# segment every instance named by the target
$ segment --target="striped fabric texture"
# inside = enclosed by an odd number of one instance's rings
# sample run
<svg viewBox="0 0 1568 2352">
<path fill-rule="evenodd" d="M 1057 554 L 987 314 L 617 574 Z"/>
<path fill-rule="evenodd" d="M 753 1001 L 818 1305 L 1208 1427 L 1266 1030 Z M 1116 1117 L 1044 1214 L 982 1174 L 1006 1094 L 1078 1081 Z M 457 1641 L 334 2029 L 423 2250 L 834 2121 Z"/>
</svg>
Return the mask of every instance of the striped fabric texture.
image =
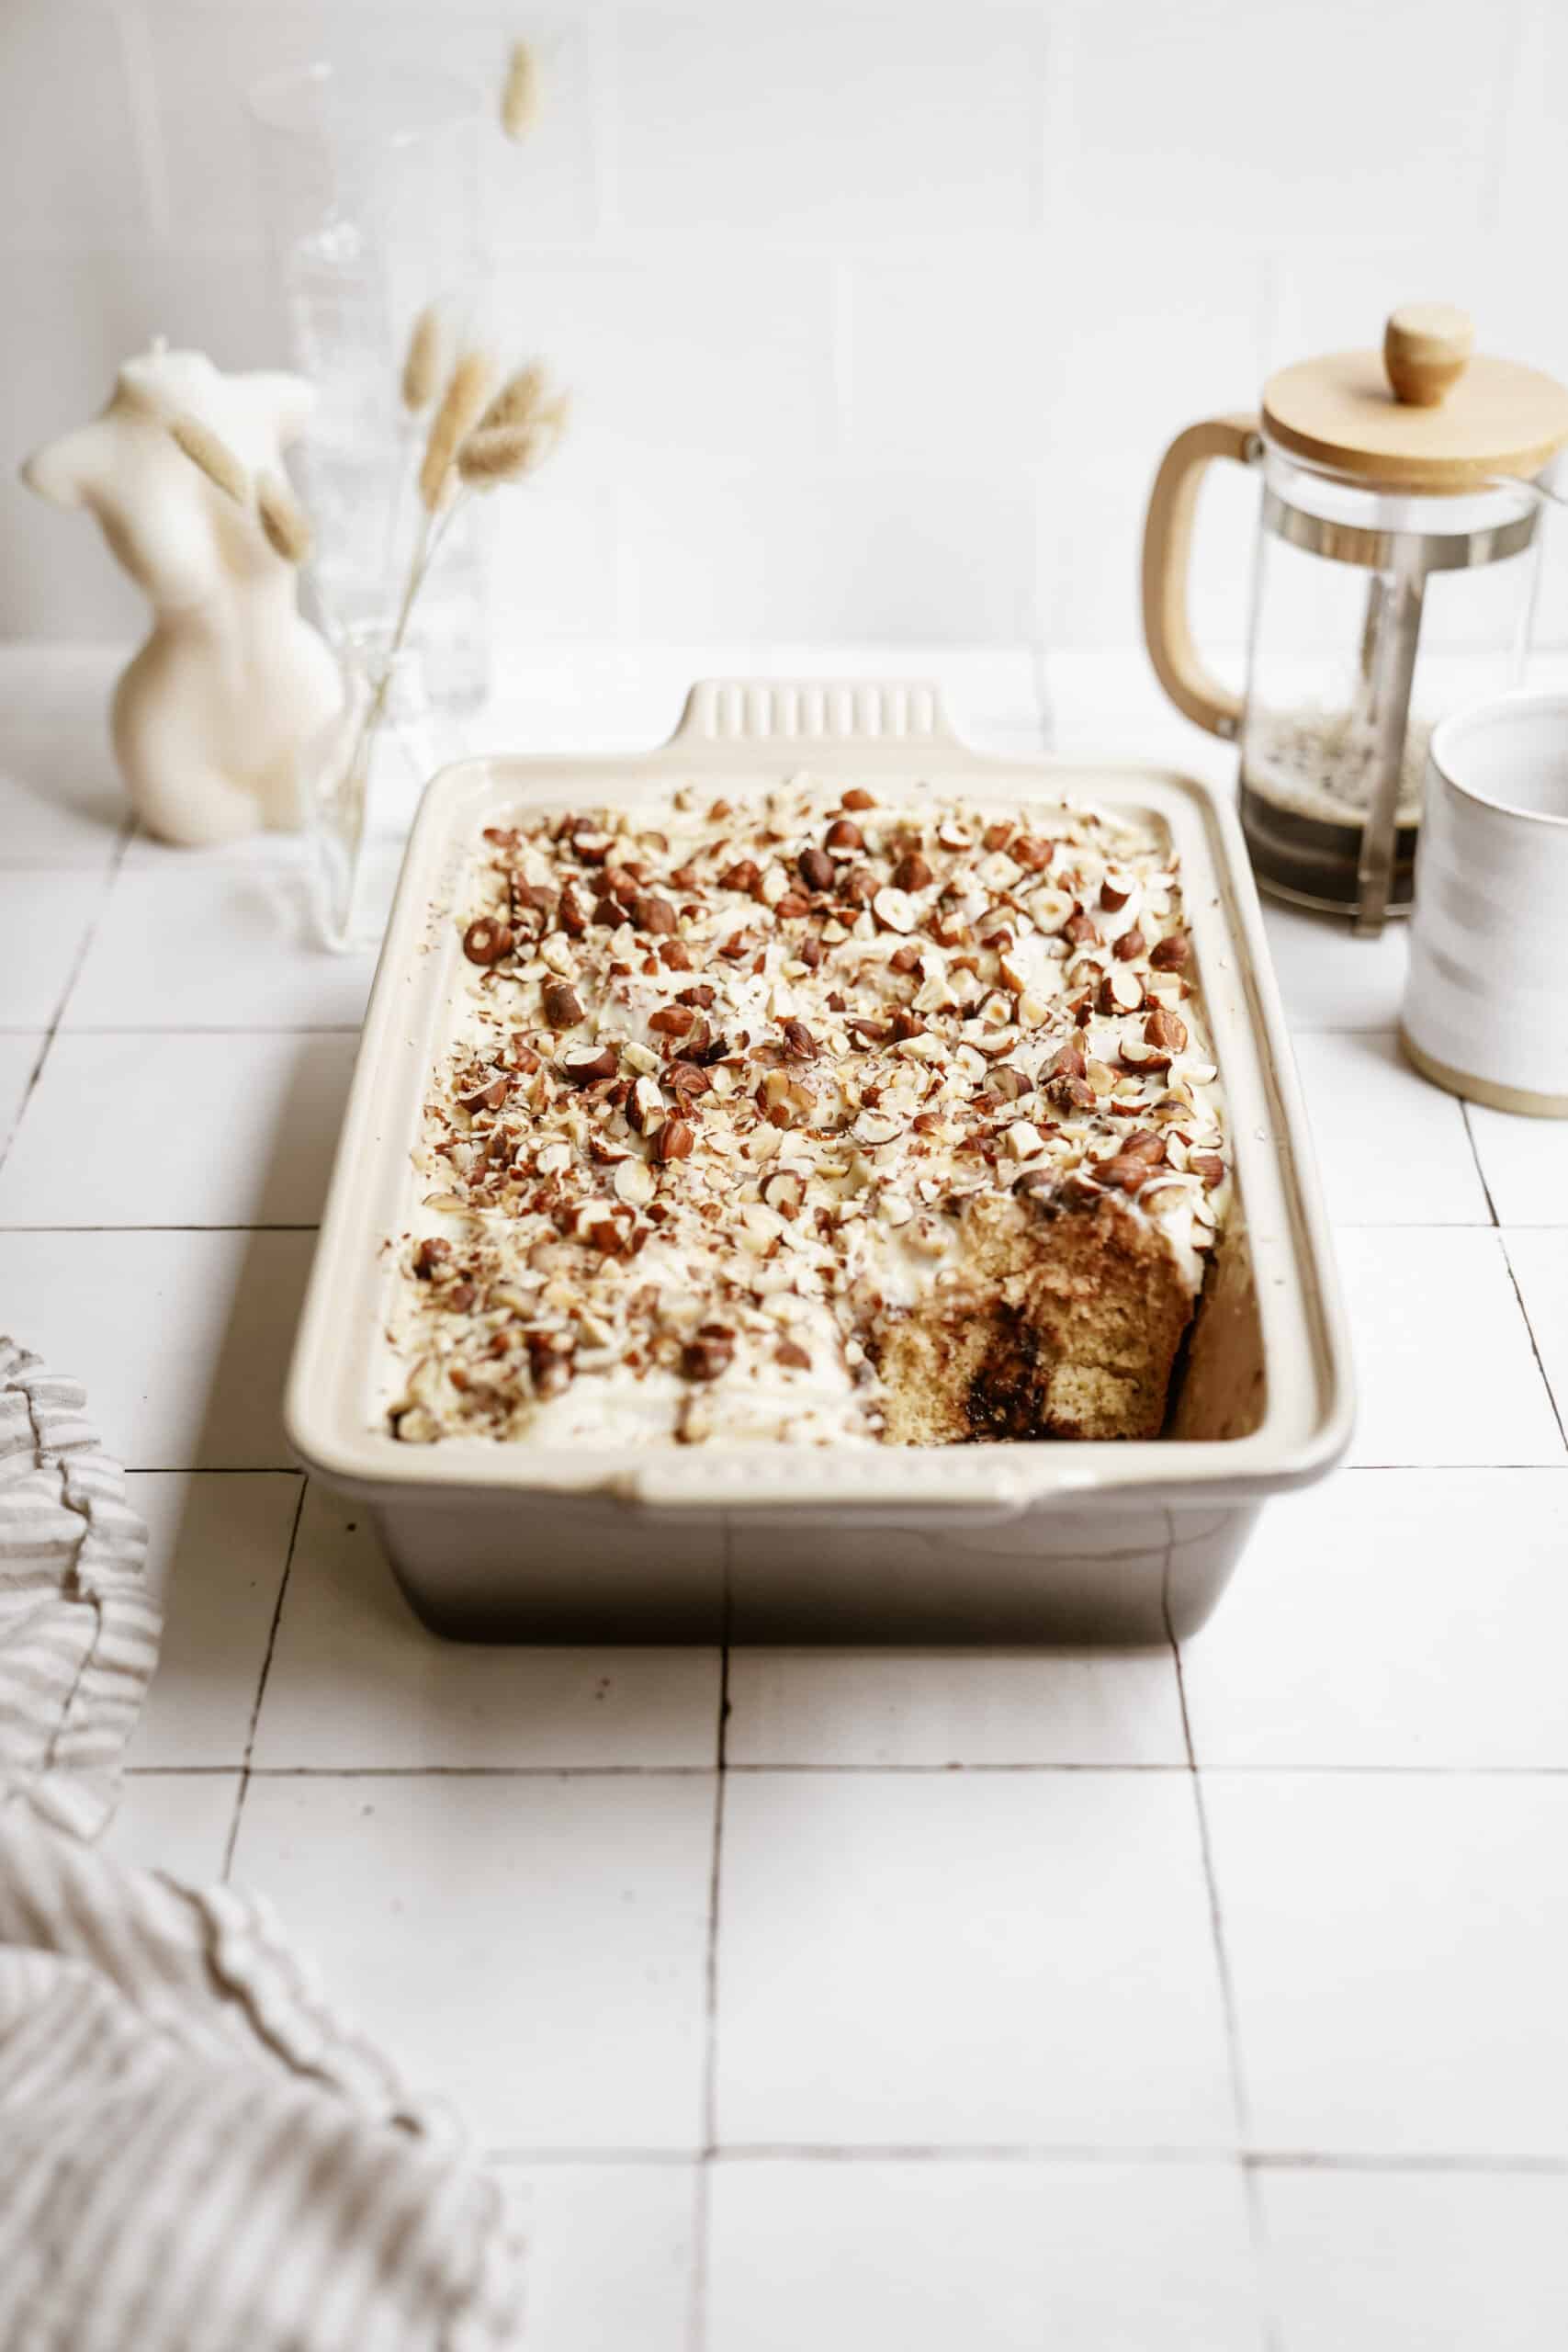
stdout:
<svg viewBox="0 0 1568 2352">
<path fill-rule="evenodd" d="M 80 1389 L 0 1339 L 0 2352 L 498 2352 L 519 2338 L 518 2258 L 497 2184 L 466 2160 L 454 2128 L 439 2110 L 414 2109 L 387 2059 L 331 2010 L 263 1903 L 226 1885 L 197 1891 L 114 1862 L 89 1842 L 112 1815 L 123 1748 L 157 1657 L 159 1612 L 143 1577 L 146 1532 L 127 1502 L 123 1475 L 99 1450 Z"/>
</svg>

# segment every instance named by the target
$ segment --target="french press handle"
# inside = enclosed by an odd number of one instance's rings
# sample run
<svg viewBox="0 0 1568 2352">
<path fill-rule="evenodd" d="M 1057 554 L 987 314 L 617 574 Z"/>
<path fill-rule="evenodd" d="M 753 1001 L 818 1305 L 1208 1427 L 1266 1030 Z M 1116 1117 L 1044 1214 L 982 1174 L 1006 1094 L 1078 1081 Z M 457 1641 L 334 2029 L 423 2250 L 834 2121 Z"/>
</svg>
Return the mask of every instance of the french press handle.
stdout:
<svg viewBox="0 0 1568 2352">
<path fill-rule="evenodd" d="M 1201 661 L 1191 632 L 1188 596 L 1193 521 L 1202 477 L 1211 462 L 1223 458 L 1247 466 L 1257 462 L 1262 447 L 1258 418 L 1250 414 L 1211 419 L 1189 427 L 1168 447 L 1155 480 L 1145 518 L 1142 561 L 1142 609 L 1145 641 L 1153 667 L 1169 699 L 1187 718 L 1218 736 L 1233 741 L 1240 729 L 1243 699 L 1217 680 Z"/>
</svg>

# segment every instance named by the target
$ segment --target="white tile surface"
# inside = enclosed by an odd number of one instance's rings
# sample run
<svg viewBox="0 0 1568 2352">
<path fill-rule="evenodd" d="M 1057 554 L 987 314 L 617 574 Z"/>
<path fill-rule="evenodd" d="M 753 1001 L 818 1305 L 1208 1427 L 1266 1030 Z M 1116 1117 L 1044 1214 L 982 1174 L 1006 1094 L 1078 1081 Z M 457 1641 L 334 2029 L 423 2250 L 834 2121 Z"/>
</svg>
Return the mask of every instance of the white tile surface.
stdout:
<svg viewBox="0 0 1568 2352">
<path fill-rule="evenodd" d="M 307 0 L 280 0 L 264 11 L 161 0 L 149 13 L 149 48 L 157 107 L 156 137 L 165 164 L 171 210 L 183 246 L 262 256 L 263 231 L 258 178 L 244 101 L 248 85 L 265 74 L 299 69 L 323 54 L 352 61 L 367 18 L 362 8 L 311 6 Z M 492 135 L 476 141 L 484 219 L 496 243 L 546 242 L 591 236 L 594 228 L 594 106 L 583 29 L 565 9 L 531 14 L 525 28 L 540 57 L 542 103 L 536 132 L 517 148 Z M 491 6 L 446 0 L 438 66 L 479 92 L 498 87 L 514 23 Z M 430 73 L 433 63 L 423 10 L 382 4 L 373 10 L 378 61 L 399 70 Z"/>
<path fill-rule="evenodd" d="M 1235 251 L 1222 279 L 1189 269 L 1190 242 L 1170 232 L 1170 210 L 1161 205 L 1141 208 L 1135 234 L 1106 225 L 1093 237 L 1057 236 L 1025 299 L 1044 316 L 1052 351 L 1047 432 L 1039 436 L 1046 487 L 1039 550 L 1047 643 L 1063 649 L 1137 644 L 1140 635 L 1138 565 L 1149 488 L 1168 445 L 1196 418 L 1250 408 L 1262 373 L 1259 331 L 1264 278 L 1256 254 Z M 1207 665 L 1240 683 L 1241 666 L 1217 650 L 1245 643 L 1258 493 L 1255 470 L 1222 464 L 1210 469 L 1191 544 L 1189 608 Z M 1099 713 L 1100 743 L 1116 751 L 1122 694 Z M 1203 740 L 1167 706 L 1172 729 L 1182 743 Z M 976 378 L 974 424 L 982 432 L 988 396 Z M 1235 749 L 1209 741 L 1235 769 Z"/>
<path fill-rule="evenodd" d="M 430 1776 L 253 1780 L 243 1809 L 233 1875 L 267 1891 L 372 2031 L 399 2052 L 411 2086 L 448 2095 L 491 2149 L 694 2147 L 699 2139 L 705 1928 L 714 1793 L 709 1775 Z"/>
<path fill-rule="evenodd" d="M 1227 2166 L 917 2162 L 800 2163 L 722 2161 L 713 2171 L 709 2352 L 860 2352 L 860 2347 L 897 2345 L 902 2352 L 1259 2352 L 1259 2331 L 1240 2170 Z"/>
<path fill-rule="evenodd" d="M 621 527 L 631 552 L 625 563 L 622 628 L 630 638 L 698 634 L 711 613 L 715 569 L 724 572 L 726 633 L 745 638 L 885 639 L 896 645 L 974 637 L 1015 643 L 1035 635 L 1039 619 L 1037 474 L 1025 466 L 988 474 L 965 443 L 931 465 L 806 467 L 791 450 L 722 467 L 694 458 L 669 460 L 623 485 Z"/>
<path fill-rule="evenodd" d="M 42 1035 L 0 1033 L 0 1155 L 4 1155 L 12 1137 L 32 1074 L 45 1043 Z"/>
<path fill-rule="evenodd" d="M 1224 2165 L 1235 2133 L 1201 1860 L 1168 1659 L 743 1652 L 732 1657 L 719 1954 L 718 2124 L 729 2145 L 839 2150 L 820 2164 L 722 2154 L 713 2170 L 709 2352 L 899 2345 L 1092 2352 L 1259 2351 L 1236 2177 Z M 1229 1598 L 1185 1657 L 1257 2136 L 1274 2150 L 1560 2156 L 1568 2070 L 1560 2022 L 1568 1907 L 1562 1897 L 1562 1445 L 1502 1253 L 1510 1249 L 1540 1347 L 1568 1403 L 1568 1272 L 1555 1191 L 1557 1129 L 1472 1116 L 1506 1235 L 1447 1225 L 1483 1216 L 1447 1103 L 1389 1062 L 1404 944 L 1269 912 L 1320 1125 L 1356 1322 L 1364 1453 L 1420 1467 L 1354 1473 L 1268 1510 Z M 710 1653 L 459 1650 L 410 1620 L 355 1510 L 310 1491 L 263 1716 L 238 1872 L 272 1896 L 344 2005 L 383 2031 L 413 2081 L 468 2109 L 533 2212 L 529 2331 L 547 2352 L 595 2352 L 613 2340 L 687 2352 L 694 2179 L 680 2154 L 700 2143 L 716 1678 Z M 121 1216 L 174 1199 L 194 1215 L 314 1214 L 328 1113 L 279 1121 L 285 1068 L 345 1069 L 350 1040 L 261 1035 L 356 1018 L 363 978 L 297 944 L 293 845 L 272 842 L 209 860 L 132 842 L 88 975 L 18 1161 L 29 1202 Z M 1008 551 L 1034 530 L 971 436 L 974 482 L 909 503 L 930 458 L 866 488 L 872 458 L 769 479 L 788 533 L 773 541 L 728 469 L 697 487 L 729 545 L 728 625 L 855 623 L 867 642 L 636 643 L 512 661 L 510 696 L 475 731 L 511 746 L 659 741 L 694 674 L 935 674 L 966 737 L 1021 748 L 1039 728 L 1029 649 L 932 645 L 965 612 L 1022 609 L 1030 566 Z M 274 1408 L 310 1248 L 308 1235 L 0 1235 L 0 1319 L 88 1383 L 94 1415 L 131 1462 L 284 1464 Z M 1562 2334 L 1553 2183 L 1266 2169 L 1276 2352 L 1540 2348 Z M 298 1478 L 277 1472 L 133 1480 L 174 1580 L 165 1656 L 134 1758 L 188 1769 L 133 1772 L 116 1840 L 143 1860 L 206 1879 L 220 1870 Z M 59 920 L 105 882 L 102 698 L 112 654 L 0 650 L 0 1125 L 53 1006 L 17 1015 L 6 982 L 60 964 Z M 74 336 L 67 395 L 34 352 L 16 386 L 22 437 L 89 408 L 149 311 L 239 359 L 272 356 L 265 301 L 248 323 L 208 263 L 71 266 L 62 257 L 17 311 L 47 357 L 56 308 Z M 1055 652 L 1048 666 L 1059 741 L 1068 752 L 1127 751 L 1228 780 L 1235 755 L 1170 717 L 1137 657 Z M 0 613 L 107 609 L 114 578 L 86 527 L 0 483 Z M 1115 451 L 1077 482 L 1075 613 L 1127 586 L 1141 490 Z M 716 594 L 678 460 L 660 492 L 671 524 L 623 591 L 655 629 Z M 1168 397 L 1232 406 L 1229 348 L 1195 334 L 1133 419 L 1152 441 L 1181 422 Z M 911 438 L 957 412 L 963 366 L 942 350 L 908 400 Z M 953 265 L 893 237 L 845 259 L 881 287 Z M 944 2149 L 1110 2151 L 1095 2164 L 954 2160 Z M 1138 330 L 1127 288 L 1101 294 L 1104 353 Z M 997 445 L 1021 426 L 1026 368 L 997 396 Z M 926 636 L 872 640 L 879 610 Z"/>
<path fill-rule="evenodd" d="M 267 1644 L 299 1500 L 299 1475 L 150 1473 L 130 1476 L 128 1498 L 149 1524 L 148 1574 L 165 1611 L 159 1667 L 128 1754 L 133 1767 L 241 1765 L 243 1761 Z"/>
<path fill-rule="evenodd" d="M 17 730 L 0 715 L 0 865 L 102 870 L 111 859 L 121 834 L 126 808 L 125 795 L 112 769 L 103 717 L 95 697 L 64 723 Z"/>
<path fill-rule="evenodd" d="M 87 0 L 12 0 L 0 16 L 0 142 L 6 156 L 9 198 L 1 243 L 17 250 L 66 252 L 82 247 L 108 251 L 146 237 L 151 227 L 139 163 L 130 89 L 116 11 Z"/>
<path fill-rule="evenodd" d="M 964 446 L 974 433 L 978 383 L 983 382 L 987 444 L 1028 460 L 1039 453 L 1040 421 L 1051 394 L 1061 344 L 1045 303 L 1017 299 L 1036 266 L 1032 247 L 998 242 L 981 250 L 968 244 L 934 256 L 883 257 L 850 265 L 845 299 L 848 317 L 843 364 L 847 386 L 847 428 L 852 447 L 876 460 L 892 452 L 919 465 L 935 451 Z"/>
<path fill-rule="evenodd" d="M 48 871 L 5 878 L 5 920 L 0 924 L 0 1027 L 40 1031 L 55 1020 L 88 931 L 98 915 L 104 889 L 99 876 L 71 871 Z"/>
<path fill-rule="evenodd" d="M 1555 1862 L 1568 1836 L 1568 1778 L 1335 1772 L 1324 1774 L 1207 1773 L 1203 1779 L 1224 1931 L 1235 1995 L 1253 2139 L 1260 2149 L 1374 2154 L 1568 2157 L 1568 2037 L 1562 2027 L 1562 1987 L 1568 1966 L 1568 1886 Z"/>
<path fill-rule="evenodd" d="M 189 1226 L 312 1224 L 320 1217 L 357 1042 L 354 1035 L 58 1035 L 0 1181 L 0 1225 Z"/>
<path fill-rule="evenodd" d="M 1477 2173 L 1427 2175 L 1269 2168 L 1260 2177 L 1269 2293 L 1282 2352 L 1556 2352 L 1568 2335 L 1568 2177 Z"/>
<path fill-rule="evenodd" d="M 717 300 L 711 257 L 679 242 L 654 255 L 565 263 L 528 255 L 501 270 L 494 299 L 498 317 L 525 322 L 529 348 L 546 351 L 561 379 L 576 387 L 571 439 L 550 469 L 577 472 L 579 495 L 595 475 L 635 474 L 651 436 L 664 451 L 704 461 L 747 458 L 769 445 L 798 463 L 830 452 L 835 427 L 831 275 L 813 257 L 774 254 L 733 276 Z"/>
<path fill-rule="evenodd" d="M 282 1385 L 314 1238 L 307 1233 L 185 1232 L 0 1234 L 0 1289 L 7 1322 L 18 1339 L 58 1371 L 83 1381 L 106 1446 L 131 1468 L 281 1469 L 291 1462 L 280 1423 Z"/>
<path fill-rule="evenodd" d="M 1149 664 L 1113 649 L 1057 645 L 1055 633 L 1042 658 L 1053 751 L 1090 763 L 1103 759 L 1146 762 L 1201 778 L 1234 802 L 1237 763 L 1235 748 L 1180 718 L 1165 695 Z M 1244 675 L 1244 656 L 1238 648 L 1207 650 L 1212 667 L 1238 687 Z"/>
<path fill-rule="evenodd" d="M 1091 7 L 1076 12 L 1070 99 L 1077 143 L 1074 191 L 1089 220 L 1134 224 L 1148 215 L 1201 234 L 1218 234 L 1243 219 L 1258 237 L 1357 240 L 1371 222 L 1417 215 L 1408 201 L 1414 175 L 1424 189 L 1419 218 L 1457 233 L 1472 227 L 1490 190 L 1488 140 L 1509 58 L 1500 25 L 1478 26 L 1457 0 L 1419 12 L 1404 0 L 1368 17 L 1352 0 L 1327 0 L 1313 15 L 1310 38 L 1284 20 L 1269 40 L 1238 40 L 1239 17 L 1221 4 L 1181 20 L 1140 11 L 1134 33 L 1122 14 Z M 1411 108 L 1412 143 L 1403 150 L 1388 138 L 1388 109 L 1395 95 Z"/>
<path fill-rule="evenodd" d="M 1407 938 L 1404 923 L 1390 923 L 1377 939 L 1359 939 L 1344 922 L 1266 901 L 1263 909 L 1265 927 L 1287 1017 L 1292 1031 L 1339 1030 L 1386 1031 L 1397 1025 L 1407 960 Z"/>
<path fill-rule="evenodd" d="M 1564 1460 L 1563 1445 L 1508 1272 L 1501 1237 L 1492 1229 L 1341 1227 L 1335 1239 L 1350 1321 L 1359 1403 L 1351 1461 L 1377 1465 L 1555 1464 Z"/>
<path fill-rule="evenodd" d="M 1463 1112 L 1497 1219 L 1505 1227 L 1568 1225 L 1568 1121 L 1520 1116 L 1470 1103 Z"/>
<path fill-rule="evenodd" d="M 64 1026 L 75 1029 L 288 1029 L 358 1026 L 375 961 L 367 956 L 334 956 L 312 944 L 308 932 L 302 868 L 261 862 L 193 865 L 172 858 L 150 867 L 127 866 L 117 877 L 66 1012 Z"/>
<path fill-rule="evenodd" d="M 721 2143 L 1215 2147 L 1227 2142 L 1234 2121 L 1191 1782 L 1182 1774 L 1067 1772 L 1035 1775 L 738 1774 L 727 1788 L 720 1899 L 718 2114 Z"/>
<path fill-rule="evenodd" d="M 417 1621 L 398 1590 L 366 1511 L 313 1484 L 307 1498 L 257 1734 L 256 1765 L 367 1768 L 393 1758 L 407 1765 L 712 1766 L 717 1752 L 719 1660 L 713 1649 L 524 1647 L 450 1643 L 434 1638 Z"/>
<path fill-rule="evenodd" d="M 1272 1499 L 1220 1610 L 1183 1653 L 1184 1690 L 1200 1766 L 1344 1766 L 1568 1769 L 1568 1713 L 1562 1705 L 1562 1657 L 1568 1653 L 1568 1580 L 1563 1575 L 1568 1463 L 1535 1472 L 1451 1469 L 1345 1472 L 1314 1491 Z"/>
<path fill-rule="evenodd" d="M 1489 1224 L 1489 1210 L 1459 1102 L 1419 1077 L 1404 1059 L 1393 1033 L 1303 1034 L 1295 1046 L 1330 1216 L 1360 1226 Z"/>
<path fill-rule="evenodd" d="M 616 66 L 622 90 L 636 96 L 621 111 L 617 159 L 624 218 L 658 237 L 712 232 L 716 201 L 729 236 L 820 241 L 834 249 L 857 240 L 977 239 L 1034 226 L 1043 122 L 1043 29 L 1037 11 L 1004 5 L 970 17 L 961 42 L 939 10 L 905 11 L 895 40 L 876 14 L 829 9 L 817 1 L 791 22 L 754 10 L 632 8 L 619 18 Z"/>
<path fill-rule="evenodd" d="M 1517 1231 L 1505 1236 L 1505 1248 L 1517 1282 L 1534 1343 L 1555 1400 L 1559 1420 L 1568 1426 L 1568 1231 Z"/>
<path fill-rule="evenodd" d="M 946 1767 L 966 1765 L 1184 1763 L 1186 1751 L 1174 1663 L 1168 1653 L 1019 1653 L 989 1655 L 965 1651 L 797 1650 L 760 1648 L 733 1649 L 729 1658 L 727 1758 L 731 1764 Z"/>
<path fill-rule="evenodd" d="M 116 1814 L 101 1840 L 105 1851 L 122 1862 L 142 1869 L 162 1871 L 185 1883 L 197 1886 L 215 1883 L 221 1878 L 224 1856 L 237 1798 L 239 1777 L 235 1772 L 130 1772 L 123 1782 Z"/>
<path fill-rule="evenodd" d="M 525 2243 L 525 2339 L 531 2352 L 609 2352 L 623 2346 L 642 2352 L 688 2352 L 693 2272 L 694 2170 L 687 2165 L 566 2164 L 530 2167 L 497 2167 Z"/>
</svg>

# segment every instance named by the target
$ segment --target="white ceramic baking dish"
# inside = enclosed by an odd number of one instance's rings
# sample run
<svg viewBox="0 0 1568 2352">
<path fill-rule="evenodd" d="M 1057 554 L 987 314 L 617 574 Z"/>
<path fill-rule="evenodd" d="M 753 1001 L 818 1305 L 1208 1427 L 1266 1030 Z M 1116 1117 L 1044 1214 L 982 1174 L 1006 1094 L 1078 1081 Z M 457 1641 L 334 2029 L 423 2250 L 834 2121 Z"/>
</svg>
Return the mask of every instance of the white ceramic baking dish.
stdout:
<svg viewBox="0 0 1568 2352">
<path fill-rule="evenodd" d="M 931 686 L 711 682 L 694 687 L 674 739 L 644 757 L 478 759 L 446 770 L 429 786 L 412 836 L 373 992 L 288 1388 L 287 1427 L 303 1462 L 369 1508 L 411 1602 L 432 1629 L 462 1637 L 1156 1641 L 1193 1630 L 1212 1608 L 1268 1496 L 1322 1476 L 1348 1444 L 1352 1408 L 1347 1333 L 1295 1076 L 1240 833 L 1232 813 L 1198 783 L 1160 770 L 985 757 L 951 734 Z M 385 1332 L 395 1271 L 387 1238 L 408 1225 L 422 1093 L 468 982 L 450 904 L 481 827 L 531 808 L 626 801 L 688 776 L 737 797 L 802 768 L 874 789 L 879 781 L 1047 807 L 1066 794 L 1155 813 L 1168 828 L 1183 866 L 1186 903 L 1232 1120 L 1238 1203 L 1203 1294 L 1167 1433 L 1152 1443 L 1021 1442 L 921 1450 L 748 1445 L 550 1452 L 472 1439 L 404 1446 L 388 1433 Z"/>
</svg>

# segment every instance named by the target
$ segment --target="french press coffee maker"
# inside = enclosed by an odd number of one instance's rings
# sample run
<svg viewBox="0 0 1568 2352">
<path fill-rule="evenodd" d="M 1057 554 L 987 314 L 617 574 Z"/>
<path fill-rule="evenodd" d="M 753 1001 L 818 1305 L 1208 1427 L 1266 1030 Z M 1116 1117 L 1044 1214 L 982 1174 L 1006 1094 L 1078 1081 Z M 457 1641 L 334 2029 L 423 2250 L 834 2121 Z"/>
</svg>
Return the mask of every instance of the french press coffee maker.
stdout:
<svg viewBox="0 0 1568 2352">
<path fill-rule="evenodd" d="M 1225 416 L 1190 426 L 1168 449 L 1152 491 L 1143 546 L 1143 613 L 1146 647 L 1165 691 L 1188 718 L 1240 744 L 1240 815 L 1260 888 L 1299 905 L 1350 916 L 1367 935 L 1410 910 L 1427 738 L 1449 707 L 1517 684 L 1528 646 L 1537 581 L 1541 512 L 1551 461 L 1568 438 L 1568 390 L 1540 371 L 1472 352 L 1473 330 L 1463 312 L 1433 304 L 1396 310 L 1387 322 L 1383 349 L 1341 352 L 1285 368 L 1265 384 L 1260 416 Z M 1262 469 L 1246 699 L 1210 675 L 1196 650 L 1187 615 L 1187 571 L 1193 519 L 1202 472 L 1218 457 Z"/>
</svg>

